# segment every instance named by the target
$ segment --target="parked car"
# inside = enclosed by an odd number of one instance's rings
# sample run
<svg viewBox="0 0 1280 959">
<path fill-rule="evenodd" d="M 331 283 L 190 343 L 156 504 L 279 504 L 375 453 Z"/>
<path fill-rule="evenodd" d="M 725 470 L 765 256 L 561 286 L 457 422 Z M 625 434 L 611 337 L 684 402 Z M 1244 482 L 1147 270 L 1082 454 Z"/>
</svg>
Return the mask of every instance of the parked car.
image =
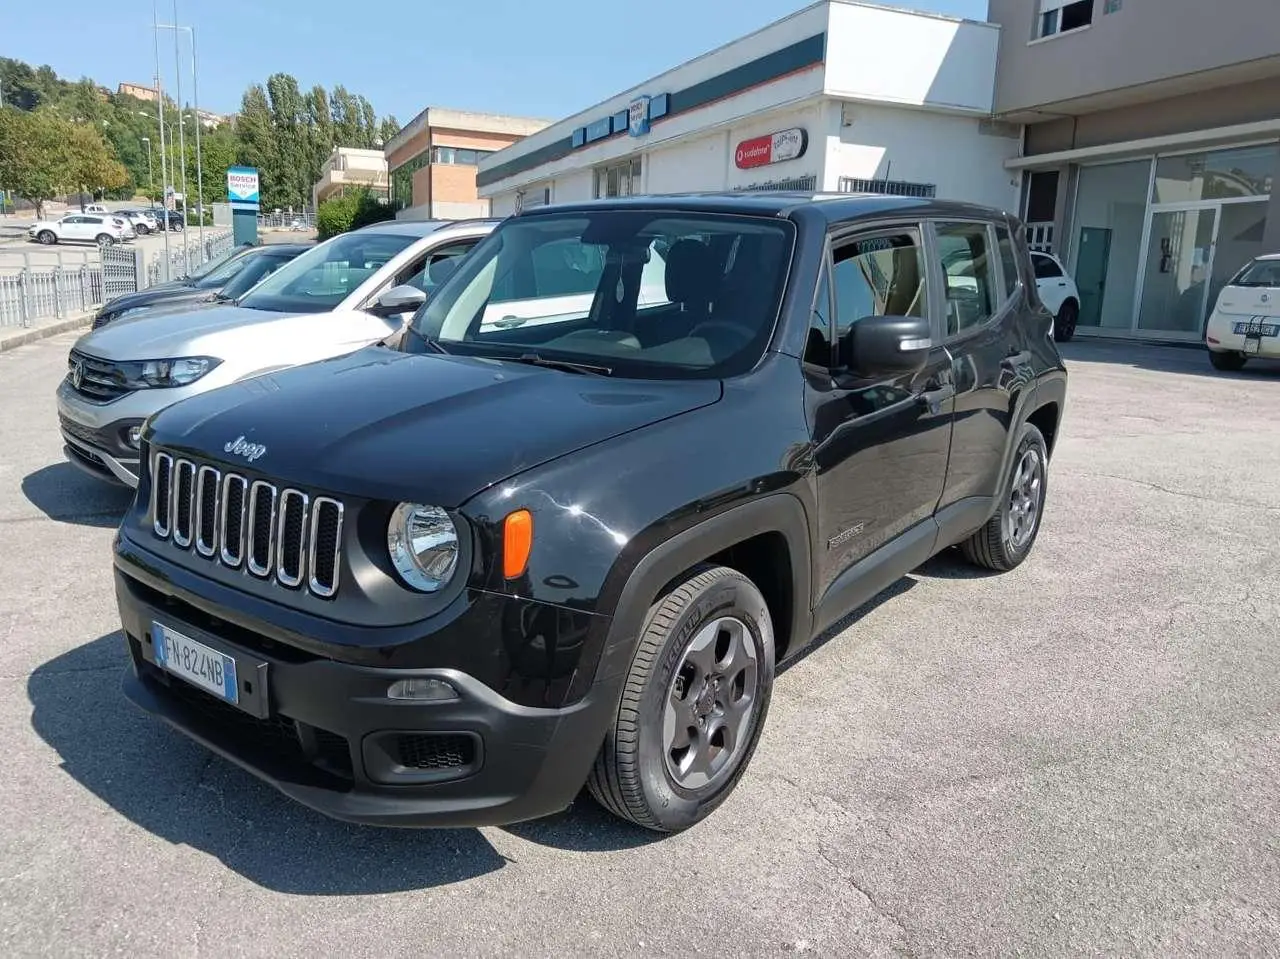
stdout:
<svg viewBox="0 0 1280 959">
<path fill-rule="evenodd" d="M 212 271 L 116 297 L 102 306 L 93 320 L 92 329 L 99 329 L 115 321 L 147 314 L 180 312 L 201 303 L 230 302 L 249 290 L 259 281 L 310 248 L 311 244 L 274 244 L 261 246 L 242 246 Z"/>
<path fill-rule="evenodd" d="M 133 317 L 84 334 L 69 352 L 68 374 L 56 392 L 61 428 L 69 461 L 102 479 L 131 486 L 137 484 L 140 427 L 145 419 L 169 404 L 223 385 L 298 364 L 335 356 L 398 334 L 404 323 L 433 288 L 448 261 L 465 253 L 493 229 L 494 221 L 443 222 L 392 222 L 345 233 L 307 251 L 250 289 L 233 304 L 214 305 L 185 312 Z"/>
<path fill-rule="evenodd" d="M 135 238 L 136 233 L 126 220 L 121 217 L 72 213 L 64 215 L 60 219 L 37 221 L 27 231 L 29 238 L 42 244 L 51 245 L 61 242 L 95 242 L 101 246 L 107 246 Z"/>
<path fill-rule="evenodd" d="M 124 685 L 129 699 L 303 803 L 341 820 L 410 826 L 507 823 L 566 808 L 584 786 L 617 816 L 656 831 L 682 830 L 714 811 L 743 775 L 765 720 L 778 663 L 801 656 L 811 640 L 934 554 L 955 544 L 974 566 L 1007 571 L 1025 561 L 1037 538 L 1067 382 L 1017 219 L 979 207 L 893 198 L 763 193 L 618 199 L 517 213 L 463 260 L 415 316 L 397 352 L 380 346 L 209 391 L 159 412 L 143 429 L 144 476 L 114 545 L 117 594 L 130 662 Z M 497 326 L 484 317 L 547 301 L 555 322 Z M 666 301 L 637 306 L 644 273 L 662 266 Z M 559 301 L 568 293 L 591 294 L 581 310 L 565 313 Z"/>
<path fill-rule="evenodd" d="M 107 206 L 100 204 L 86 204 L 79 212 L 87 214 L 108 215 L 113 215 L 113 211 L 108 210 Z"/>
<path fill-rule="evenodd" d="M 1031 259 L 1035 272 L 1037 289 L 1043 302 L 1054 315 L 1053 336 L 1059 342 L 1069 342 L 1074 336 L 1078 324 L 1080 305 L 1080 298 L 1076 283 L 1060 260 L 1054 255 L 1038 251 L 1031 251 Z"/>
<path fill-rule="evenodd" d="M 1211 362 L 1216 369 L 1227 371 L 1240 371 L 1250 357 L 1280 358 L 1280 253 L 1258 257 L 1246 264 L 1221 290 L 1207 324 L 1205 338 Z"/>
<path fill-rule="evenodd" d="M 170 231 L 175 232 L 183 230 L 185 226 L 185 217 L 181 210 L 168 210 L 162 207 L 152 207 L 149 212 L 157 219 L 157 225 L 167 223 Z"/>
<path fill-rule="evenodd" d="M 159 230 L 159 221 L 150 212 L 136 209 L 118 210 L 115 215 L 125 218 L 134 228 L 138 235 L 145 235 Z"/>
</svg>

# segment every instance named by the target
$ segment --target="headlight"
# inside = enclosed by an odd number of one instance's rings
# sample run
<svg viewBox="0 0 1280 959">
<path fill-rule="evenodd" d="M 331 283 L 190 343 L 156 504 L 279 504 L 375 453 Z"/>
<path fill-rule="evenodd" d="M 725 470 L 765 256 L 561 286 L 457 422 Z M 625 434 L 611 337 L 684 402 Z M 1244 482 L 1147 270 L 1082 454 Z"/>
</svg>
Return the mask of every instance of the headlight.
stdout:
<svg viewBox="0 0 1280 959">
<path fill-rule="evenodd" d="M 387 538 L 390 557 L 403 581 L 412 588 L 424 592 L 435 592 L 449 583 L 458 568 L 459 540 L 457 529 L 445 510 L 438 507 L 407 503 L 402 503 L 394 510 L 388 527 Z"/>
<path fill-rule="evenodd" d="M 193 383 L 218 365 L 222 361 L 212 357 L 184 357 L 179 358 L 143 361 L 131 364 L 122 364 L 126 370 L 127 386 L 134 389 L 182 387 Z"/>
</svg>

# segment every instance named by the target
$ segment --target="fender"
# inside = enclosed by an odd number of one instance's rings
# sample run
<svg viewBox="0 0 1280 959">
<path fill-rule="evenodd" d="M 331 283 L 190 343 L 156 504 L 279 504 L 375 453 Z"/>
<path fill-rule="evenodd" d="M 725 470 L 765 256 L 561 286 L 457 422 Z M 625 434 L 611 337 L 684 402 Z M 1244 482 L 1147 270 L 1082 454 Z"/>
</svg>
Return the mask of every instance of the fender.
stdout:
<svg viewBox="0 0 1280 959">
<path fill-rule="evenodd" d="M 790 493 L 778 493 L 726 510 L 674 536 L 643 556 L 630 571 L 620 589 L 612 582 L 606 584 L 605 595 L 618 595 L 596 672 L 596 682 L 616 677 L 629 669 L 645 618 L 658 593 L 677 577 L 706 558 L 754 536 L 766 533 L 781 533 L 790 553 L 792 601 L 791 649 L 804 648 L 812 633 L 810 540 L 808 520 L 801 501 Z"/>
</svg>

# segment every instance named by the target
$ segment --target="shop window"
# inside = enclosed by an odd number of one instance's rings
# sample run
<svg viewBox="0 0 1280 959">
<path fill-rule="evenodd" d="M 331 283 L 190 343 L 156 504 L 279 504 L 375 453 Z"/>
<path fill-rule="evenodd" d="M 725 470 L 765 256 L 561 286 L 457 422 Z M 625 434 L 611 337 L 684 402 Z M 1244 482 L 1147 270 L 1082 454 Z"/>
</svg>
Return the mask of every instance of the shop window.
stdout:
<svg viewBox="0 0 1280 959">
<path fill-rule="evenodd" d="M 642 192 L 641 180 L 642 168 L 641 157 L 636 156 L 605 167 L 597 168 L 595 172 L 595 198 L 601 198 L 638 195 Z"/>
<path fill-rule="evenodd" d="M 1030 174 L 1028 180 L 1026 215 L 1026 223 L 1047 223 L 1055 220 L 1059 178 L 1059 171 L 1035 171 Z"/>
<path fill-rule="evenodd" d="M 947 334 L 953 336 L 983 324 L 995 315 L 998 300 L 986 225 L 978 223 L 944 223 L 937 226 L 938 250 L 944 273 L 946 300 Z"/>
<path fill-rule="evenodd" d="M 1040 14 L 1037 26 L 1036 38 L 1043 38 L 1080 29 L 1092 24 L 1094 0 L 1040 0 L 1039 8 Z"/>
<path fill-rule="evenodd" d="M 1160 157 L 1156 164 L 1153 202 L 1162 203 L 1271 196 L 1276 173 L 1280 168 L 1280 145 L 1272 143 L 1258 146 Z"/>
<path fill-rule="evenodd" d="M 484 158 L 490 155 L 495 151 L 481 150 L 446 146 L 438 146 L 432 148 L 432 163 L 448 165 L 476 165 Z"/>
</svg>

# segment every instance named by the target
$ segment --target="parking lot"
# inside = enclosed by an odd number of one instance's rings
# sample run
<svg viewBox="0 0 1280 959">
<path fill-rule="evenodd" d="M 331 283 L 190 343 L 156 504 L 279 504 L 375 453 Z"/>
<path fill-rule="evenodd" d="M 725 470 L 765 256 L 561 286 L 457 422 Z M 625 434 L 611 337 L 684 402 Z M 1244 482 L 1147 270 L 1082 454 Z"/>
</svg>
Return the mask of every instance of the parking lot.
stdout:
<svg viewBox="0 0 1280 959">
<path fill-rule="evenodd" d="M 117 686 L 124 661 L 111 584 L 110 541 L 128 496 L 89 480 L 63 461 L 53 402 L 71 334 L 0 353 L 0 637 L 0 727 L 7 775 L 0 779 L 0 942 L 6 955 L 548 955 L 878 955 L 1275 954 L 1280 937 L 1280 561 L 1280 368 L 1250 367 L 1236 376 L 1212 372 L 1202 351 L 1081 342 L 1065 348 L 1073 378 L 1042 531 L 1032 559 L 1010 575 L 986 577 L 947 557 L 935 559 L 863 608 L 780 676 L 762 741 L 747 776 L 723 808 L 696 829 L 667 839 L 621 826 L 583 798 L 566 815 L 503 829 L 408 832 L 349 827 L 308 812 L 124 703 Z"/>
</svg>

